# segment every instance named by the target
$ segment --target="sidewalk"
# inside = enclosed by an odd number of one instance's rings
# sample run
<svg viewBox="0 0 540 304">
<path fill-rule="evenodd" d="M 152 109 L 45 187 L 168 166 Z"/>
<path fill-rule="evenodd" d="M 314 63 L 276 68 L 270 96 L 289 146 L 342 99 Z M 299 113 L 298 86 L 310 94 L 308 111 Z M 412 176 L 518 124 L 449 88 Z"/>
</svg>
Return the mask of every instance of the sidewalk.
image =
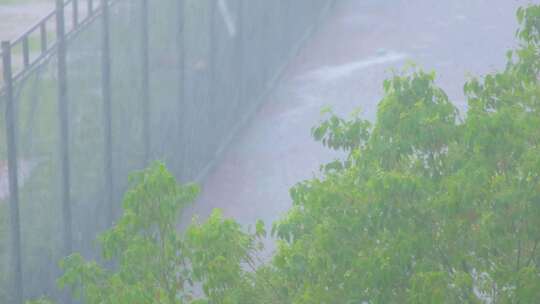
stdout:
<svg viewBox="0 0 540 304">
<path fill-rule="evenodd" d="M 517 25 L 515 17 L 515 10 L 529 1 L 489 0 L 466 0 L 444 1 L 422 0 L 338 0 L 338 4 L 325 24 L 319 29 L 290 66 L 281 83 L 247 128 L 239 134 L 218 165 L 204 183 L 201 198 L 185 213 L 183 226 L 195 213 L 203 219 L 215 208 L 221 208 L 225 216 L 234 218 L 244 225 L 253 225 L 258 218 L 269 224 L 287 211 L 291 203 L 288 192 L 291 185 L 315 175 L 320 165 L 338 156 L 313 141 L 309 131 L 321 118 L 320 109 L 329 104 L 338 113 L 345 114 L 360 106 L 364 116 L 372 120 L 375 116 L 377 103 L 382 95 L 382 81 L 390 75 L 389 69 L 402 67 L 406 61 L 413 61 L 428 70 L 436 70 L 438 82 L 461 110 L 466 107 L 462 89 L 467 74 L 481 75 L 504 67 L 506 51 L 515 45 L 514 35 Z"/>
</svg>

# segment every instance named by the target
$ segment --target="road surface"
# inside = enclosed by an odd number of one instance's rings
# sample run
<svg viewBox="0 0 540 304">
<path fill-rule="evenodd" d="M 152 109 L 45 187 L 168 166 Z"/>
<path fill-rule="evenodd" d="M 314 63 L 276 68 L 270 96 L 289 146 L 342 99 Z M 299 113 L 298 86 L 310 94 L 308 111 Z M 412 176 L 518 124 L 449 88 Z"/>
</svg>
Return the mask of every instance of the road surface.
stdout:
<svg viewBox="0 0 540 304">
<path fill-rule="evenodd" d="M 391 75 L 390 69 L 401 69 L 409 60 L 428 70 L 436 70 L 439 84 L 461 110 L 467 109 L 462 89 L 468 75 L 482 75 L 505 67 L 505 52 L 517 44 L 514 36 L 517 26 L 515 10 L 531 1 L 501 0 L 459 0 L 445 1 L 423 0 L 338 0 L 337 4 L 294 60 L 290 64 L 281 82 L 255 116 L 251 123 L 238 135 L 203 185 L 203 191 L 197 202 L 189 208 L 183 218 L 184 223 L 197 213 L 203 220 L 215 208 L 221 208 L 225 216 L 234 218 L 244 225 L 253 225 L 257 219 L 262 219 L 268 224 L 277 219 L 287 211 L 291 204 L 288 191 L 291 186 L 316 174 L 320 165 L 339 156 L 313 141 L 309 131 L 321 118 L 320 109 L 329 104 L 337 113 L 346 114 L 360 106 L 365 117 L 374 120 L 377 102 L 382 98 L 382 81 Z"/>
</svg>

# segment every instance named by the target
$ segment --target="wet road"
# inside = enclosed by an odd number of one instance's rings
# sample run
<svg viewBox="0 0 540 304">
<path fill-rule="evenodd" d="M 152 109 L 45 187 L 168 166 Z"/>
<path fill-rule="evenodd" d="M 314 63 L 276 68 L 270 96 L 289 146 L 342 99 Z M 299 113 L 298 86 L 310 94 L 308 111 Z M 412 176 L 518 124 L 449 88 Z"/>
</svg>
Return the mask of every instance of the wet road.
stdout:
<svg viewBox="0 0 540 304">
<path fill-rule="evenodd" d="M 338 156 L 312 140 L 310 130 L 321 118 L 320 111 L 323 106 L 331 106 L 337 113 L 345 114 L 358 107 L 362 108 L 364 116 L 372 120 L 382 93 L 382 81 L 391 74 L 390 69 L 403 67 L 407 61 L 412 61 L 427 70 L 436 70 L 439 84 L 462 111 L 467 107 L 462 92 L 463 84 L 468 75 L 481 75 L 504 67 L 506 51 L 516 45 L 514 34 L 516 29 L 515 12 L 518 7 L 531 2 L 523 0 L 450 0 L 446 1 L 424 0 L 338 0 L 337 5 L 290 65 L 281 82 L 245 130 L 239 134 L 225 153 L 221 161 L 204 183 L 201 198 L 187 211 L 184 220 L 197 213 L 203 219 L 215 208 L 221 208 L 225 216 L 234 218 L 244 225 L 254 224 L 258 218 L 270 223 L 287 211 L 291 203 L 287 190 L 296 183 L 315 175 L 320 165 Z"/>
</svg>

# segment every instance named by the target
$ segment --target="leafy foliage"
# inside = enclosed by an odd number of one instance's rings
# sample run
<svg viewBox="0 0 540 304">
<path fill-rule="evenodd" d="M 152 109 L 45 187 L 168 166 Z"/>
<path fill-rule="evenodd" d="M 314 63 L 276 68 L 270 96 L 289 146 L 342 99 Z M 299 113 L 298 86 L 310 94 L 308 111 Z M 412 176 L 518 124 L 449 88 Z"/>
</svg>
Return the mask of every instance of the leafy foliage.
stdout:
<svg viewBox="0 0 540 304">
<path fill-rule="evenodd" d="M 108 263 L 104 266 L 94 261 L 85 261 L 80 254 L 74 254 L 62 260 L 61 265 L 65 272 L 59 283 L 60 287 L 71 286 L 74 296 L 81 299 L 86 303 L 192 303 L 197 282 L 201 284 L 209 299 L 220 299 L 217 303 L 236 303 L 236 297 L 246 295 L 226 292 L 231 284 L 237 287 L 244 281 L 242 269 L 240 265 L 249 259 L 248 252 L 257 248 L 256 234 L 250 235 L 242 232 L 240 225 L 231 220 L 224 220 L 218 211 L 214 212 L 208 221 L 203 226 L 195 223 L 187 230 L 185 239 L 176 230 L 177 219 L 182 209 L 196 198 L 199 189 L 193 185 L 178 185 L 175 179 L 166 169 L 163 164 L 157 163 L 146 170 L 131 175 L 131 189 L 126 193 L 123 204 L 124 213 L 115 226 L 101 235 L 98 240 L 103 250 L 103 256 Z"/>
<path fill-rule="evenodd" d="M 348 159 L 324 166 L 324 177 L 300 183 L 291 192 L 295 205 L 286 218 L 275 224 L 274 230 L 282 241 L 273 264 L 286 290 L 286 303 L 400 303 L 404 301 L 411 303 L 530 303 L 540 300 L 540 253 L 538 249 L 540 238 L 540 82 L 540 5 L 518 10 L 520 47 L 508 55 L 509 61 L 504 71 L 466 82 L 464 89 L 469 101 L 469 109 L 463 120 L 444 92 L 434 84 L 435 75 L 416 69 L 395 76 L 384 83 L 385 96 L 379 105 L 376 124 L 372 126 L 358 117 L 346 121 L 334 115 L 313 130 L 314 137 L 330 148 L 348 151 Z"/>
<path fill-rule="evenodd" d="M 106 268 L 73 255 L 62 262 L 66 273 L 59 283 L 75 287 L 75 294 L 89 303 L 484 303 L 534 303 L 540 299 L 540 131 L 540 6 L 529 6 L 518 11 L 520 47 L 508 55 L 508 63 L 504 71 L 469 81 L 464 85 L 469 110 L 462 117 L 443 91 L 435 85 L 435 74 L 412 68 L 384 82 L 384 97 L 379 105 L 376 122 L 372 124 L 356 115 L 349 120 L 332 115 L 312 130 L 314 137 L 327 147 L 347 152 L 347 157 L 322 167 L 322 177 L 301 182 L 291 189 L 293 206 L 286 216 L 272 226 L 272 233 L 277 240 L 277 249 L 271 262 L 257 260 L 261 240 L 265 235 L 264 225 L 259 222 L 253 234 L 243 232 L 238 222 L 223 219 L 217 210 L 204 225 L 194 222 L 182 237 L 175 229 L 176 216 L 198 193 L 194 186 L 180 186 L 160 163 L 133 177 L 133 184 L 124 201 L 125 214 L 115 227 L 100 238 L 105 258 L 114 261 L 114 266 Z"/>
</svg>

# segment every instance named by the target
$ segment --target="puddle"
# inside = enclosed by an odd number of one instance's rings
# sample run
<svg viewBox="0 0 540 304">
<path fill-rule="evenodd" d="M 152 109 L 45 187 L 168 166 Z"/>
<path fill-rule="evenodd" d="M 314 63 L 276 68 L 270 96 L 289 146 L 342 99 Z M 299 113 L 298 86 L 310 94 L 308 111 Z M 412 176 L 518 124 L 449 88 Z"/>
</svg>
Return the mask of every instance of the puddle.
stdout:
<svg viewBox="0 0 540 304">
<path fill-rule="evenodd" d="M 370 67 L 380 65 L 401 61 L 407 58 L 409 56 L 404 53 L 395 52 L 389 51 L 391 52 L 382 52 L 377 56 L 370 57 L 363 60 L 355 61 L 340 65 L 329 66 L 325 66 L 310 72 L 305 75 L 301 76 L 301 79 L 322 82 L 332 82 L 349 77 L 355 73 Z"/>
</svg>

